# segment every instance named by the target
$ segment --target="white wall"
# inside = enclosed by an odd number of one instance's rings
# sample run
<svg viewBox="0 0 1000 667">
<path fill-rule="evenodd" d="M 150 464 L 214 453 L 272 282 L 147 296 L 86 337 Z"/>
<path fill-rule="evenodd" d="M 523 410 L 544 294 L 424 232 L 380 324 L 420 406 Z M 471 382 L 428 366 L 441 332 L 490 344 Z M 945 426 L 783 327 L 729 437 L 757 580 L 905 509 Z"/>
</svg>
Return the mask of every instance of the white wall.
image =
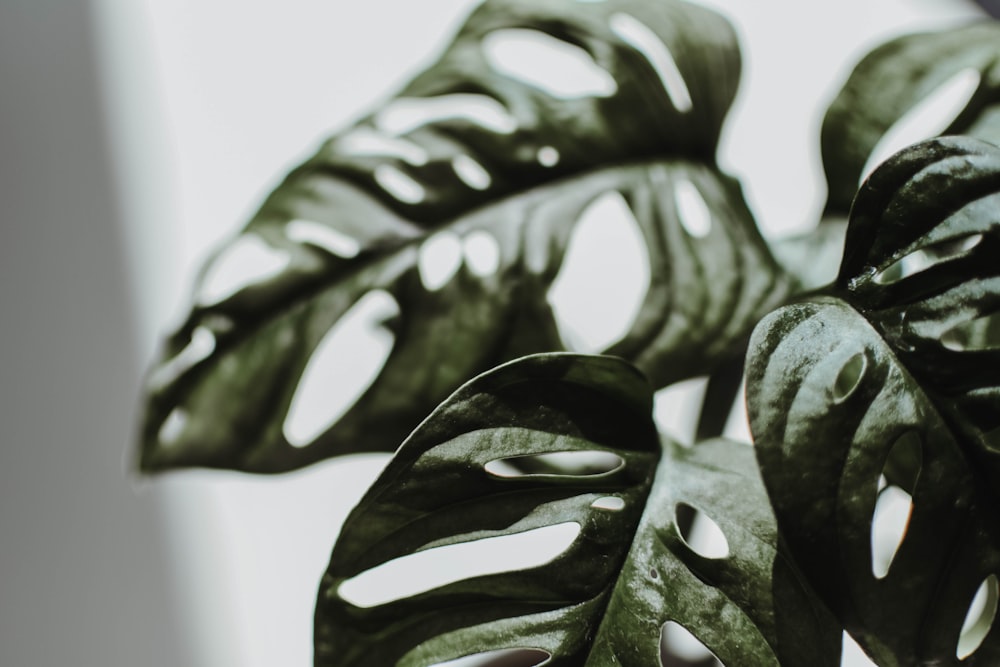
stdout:
<svg viewBox="0 0 1000 667">
<path fill-rule="evenodd" d="M 228 0 L 102 0 L 100 16 L 114 127 L 118 129 L 114 151 L 124 191 L 129 257 L 139 290 L 141 352 L 148 361 L 158 338 L 178 323 L 186 310 L 194 270 L 214 243 L 237 231 L 286 171 L 313 151 L 324 136 L 353 119 L 404 82 L 444 44 L 459 17 L 475 4 L 468 0 L 335 2 L 312 0 L 285 0 L 281 3 Z M 312 613 L 319 582 L 341 522 L 387 458 L 370 456 L 338 461 L 280 477 L 260 477 L 204 471 L 182 472 L 161 477 L 149 484 L 163 497 L 178 592 L 187 602 L 181 620 L 197 659 L 192 665 L 208 667 L 256 667 L 311 664 Z"/>
</svg>

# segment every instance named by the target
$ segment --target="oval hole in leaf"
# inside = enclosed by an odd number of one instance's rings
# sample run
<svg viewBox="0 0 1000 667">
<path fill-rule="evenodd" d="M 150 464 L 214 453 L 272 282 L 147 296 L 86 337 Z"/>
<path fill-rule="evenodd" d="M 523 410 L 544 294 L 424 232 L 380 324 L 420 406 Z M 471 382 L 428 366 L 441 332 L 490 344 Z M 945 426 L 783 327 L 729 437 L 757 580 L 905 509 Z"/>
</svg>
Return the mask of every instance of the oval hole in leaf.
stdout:
<svg viewBox="0 0 1000 667">
<path fill-rule="evenodd" d="M 746 394 L 746 378 L 745 373 L 724 426 L 723 434 L 725 438 L 753 446 L 753 439 L 751 431 Z"/>
<path fill-rule="evenodd" d="M 497 477 L 508 478 L 522 477 L 534 474 L 558 474 L 570 476 L 592 476 L 608 474 L 624 467 L 625 461 L 619 456 L 609 452 L 594 450 L 576 451 L 557 452 L 509 457 L 488 462 L 484 467 L 487 473 Z"/>
<path fill-rule="evenodd" d="M 355 258 L 360 252 L 360 243 L 355 239 L 327 225 L 313 221 L 298 219 L 289 221 L 285 228 L 285 233 L 288 238 L 293 241 L 318 247 L 335 256 L 347 259 Z"/>
<path fill-rule="evenodd" d="M 862 382 L 867 366 L 867 356 L 862 352 L 858 352 L 849 358 L 845 363 L 838 374 L 832 389 L 832 398 L 835 403 L 841 403 L 845 401 L 855 392 Z"/>
<path fill-rule="evenodd" d="M 548 292 L 548 299 L 554 313 L 560 334 L 567 347 L 580 352 L 600 352 L 629 333 L 650 286 L 650 263 L 644 237 L 629 205 L 619 192 L 608 192 L 595 199 L 584 210 L 575 226 L 559 271 Z"/>
<path fill-rule="evenodd" d="M 686 628 L 682 625 L 673 621 L 669 621 L 661 627 L 660 643 L 661 663 L 664 667 L 688 667 L 693 663 L 701 667 L 724 667 L 723 663 L 717 658 L 713 652 L 709 649 Z"/>
<path fill-rule="evenodd" d="M 674 196 L 681 225 L 689 235 L 695 238 L 704 238 L 710 233 L 712 225 L 712 217 L 711 212 L 701 193 L 695 185 L 686 179 L 679 179 L 675 184 Z"/>
<path fill-rule="evenodd" d="M 932 91 L 900 117 L 883 135 L 873 149 L 860 175 L 859 183 L 864 181 L 880 164 L 903 148 L 938 135 L 945 131 L 969 103 L 979 86 L 981 79 L 981 75 L 978 69 L 967 68 L 958 72 Z"/>
<path fill-rule="evenodd" d="M 941 341 L 945 348 L 960 352 L 971 351 L 979 351 L 1000 350 L 1000 312 L 995 312 L 970 321 L 964 322 L 950 329 L 941 336 Z"/>
<path fill-rule="evenodd" d="M 395 166 L 383 164 L 375 168 L 374 177 L 379 186 L 398 201 L 409 204 L 418 204 L 425 199 L 426 193 L 422 185 Z"/>
<path fill-rule="evenodd" d="M 463 249 L 461 239 L 455 234 L 451 232 L 440 232 L 429 237 L 420 247 L 418 259 L 418 269 L 422 284 L 429 291 L 437 291 L 444 287 L 457 273 L 461 267 L 463 259 Z"/>
<path fill-rule="evenodd" d="M 395 337 L 383 326 L 385 321 L 399 315 L 399 306 L 391 294 L 381 290 L 374 290 L 367 293 L 346 312 L 323 337 L 308 362 L 293 396 L 283 426 L 283 433 L 290 444 L 296 448 L 309 445 L 344 415 L 365 392 L 379 375 L 394 345 Z"/>
<path fill-rule="evenodd" d="M 705 513 L 686 503 L 678 503 L 675 508 L 675 522 L 678 532 L 686 545 L 694 552 L 703 558 L 712 559 L 719 559 L 726 558 L 729 554 L 729 546 L 727 538 L 717 523 Z"/>
<path fill-rule="evenodd" d="M 591 505 L 592 508 L 610 511 L 620 511 L 624 509 L 626 505 L 624 499 L 614 496 L 607 496 L 595 500 Z"/>
<path fill-rule="evenodd" d="M 913 431 L 899 437 L 890 450 L 877 482 L 878 493 L 871 525 L 871 554 L 873 575 L 879 579 L 887 576 L 893 560 L 905 537 L 913 509 L 912 494 L 915 489 L 920 472 L 922 457 L 922 446 L 920 437 Z"/>
<path fill-rule="evenodd" d="M 961 257 L 974 248 L 983 240 L 983 234 L 974 234 L 942 242 L 918 249 L 906 255 L 875 275 L 874 280 L 877 284 L 892 284 L 912 276 L 936 265 Z"/>
<path fill-rule="evenodd" d="M 416 166 L 421 166 L 426 164 L 429 158 L 427 151 L 422 147 L 408 140 L 393 136 L 389 136 L 366 127 L 358 127 L 342 137 L 337 142 L 337 150 L 344 155 L 363 156 L 373 156 L 385 158 L 398 158 L 409 164 Z"/>
<path fill-rule="evenodd" d="M 476 190 L 483 191 L 489 188 L 492 182 L 491 176 L 481 164 L 468 155 L 460 154 L 453 158 L 452 163 L 452 167 L 462 182 L 471 188 Z"/>
<path fill-rule="evenodd" d="M 476 124 L 486 129 L 499 134 L 511 134 L 517 129 L 517 122 L 504 105 L 494 98 L 480 94 L 467 94 L 463 93 L 422 98 L 400 98 L 392 101 L 377 114 L 374 121 L 378 129 L 391 135 L 400 135 L 408 133 L 424 125 L 454 119 L 459 119 Z"/>
<path fill-rule="evenodd" d="M 657 35 L 646 25 L 631 15 L 623 13 L 615 13 L 610 20 L 610 27 L 614 33 L 644 56 L 658 76 L 672 104 L 679 112 L 684 113 L 691 111 L 693 107 L 691 95 L 684 79 L 669 49 Z"/>
<path fill-rule="evenodd" d="M 190 342 L 177 354 L 157 367 L 151 374 L 147 382 L 152 389 L 156 390 L 174 383 L 179 377 L 198 364 L 211 356 L 216 346 L 216 338 L 213 332 L 206 327 L 198 326 L 192 332 Z"/>
<path fill-rule="evenodd" d="M 551 168 L 557 165 L 561 158 L 559 151 L 554 146 L 544 146 L 539 148 L 536 156 L 538 161 L 542 166 Z"/>
<path fill-rule="evenodd" d="M 290 255 L 285 251 L 274 249 L 258 236 L 252 234 L 241 237 L 223 251 L 212 263 L 206 271 L 200 285 L 197 300 L 203 304 L 214 304 L 234 294 L 247 286 L 262 282 L 279 274 L 287 267 L 291 260 Z"/>
<path fill-rule="evenodd" d="M 469 233 L 463 240 L 463 252 L 467 266 L 474 275 L 484 277 L 495 274 L 499 268 L 501 256 L 500 245 L 496 238 L 486 230 L 476 230 Z"/>
<path fill-rule="evenodd" d="M 958 659 L 963 660 L 973 654 L 981 645 L 988 635 L 994 623 L 996 617 L 1000 595 L 998 588 L 998 579 L 996 575 L 989 575 L 982 583 L 975 594 L 966 615 L 957 646 L 956 655 Z"/>
<path fill-rule="evenodd" d="M 346 580 L 338 587 L 338 595 L 349 603 L 362 608 L 370 608 L 423 593 L 468 578 L 539 567 L 552 561 L 572 545 L 582 529 L 577 522 L 567 522 L 510 535 L 506 535 L 428 549 L 389 561 Z"/>
<path fill-rule="evenodd" d="M 440 663 L 436 663 L 431 667 L 532 667 L 543 664 L 551 658 L 551 654 L 544 650 L 532 648 L 520 648 L 516 649 L 504 649 L 479 653 Z"/>
<path fill-rule="evenodd" d="M 566 99 L 586 97 L 607 97 L 617 92 L 617 85 L 610 73 L 598 65 L 586 50 L 537 30 L 527 29 L 502 29 L 487 34 L 482 41 L 482 50 L 489 65 L 499 73 L 540 89 L 557 98 Z"/>
<path fill-rule="evenodd" d="M 174 408 L 169 414 L 162 424 L 158 432 L 158 440 L 161 444 L 169 446 L 179 441 L 187 424 L 189 416 L 187 412 L 180 408 Z"/>
<path fill-rule="evenodd" d="M 904 539 L 912 511 L 912 496 L 895 485 L 889 485 L 879 493 L 873 516 L 871 533 L 872 551 L 872 569 L 875 577 L 881 579 L 887 576 L 893 560 Z"/>
</svg>

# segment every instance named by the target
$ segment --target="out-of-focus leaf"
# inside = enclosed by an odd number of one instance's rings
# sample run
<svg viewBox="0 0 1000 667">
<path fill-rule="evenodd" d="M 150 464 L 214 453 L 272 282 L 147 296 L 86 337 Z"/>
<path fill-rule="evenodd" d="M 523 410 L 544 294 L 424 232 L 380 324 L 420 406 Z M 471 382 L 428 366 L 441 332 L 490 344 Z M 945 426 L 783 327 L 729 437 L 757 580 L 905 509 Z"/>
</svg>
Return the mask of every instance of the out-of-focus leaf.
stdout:
<svg viewBox="0 0 1000 667">
<path fill-rule="evenodd" d="M 880 665 L 993 665 L 1000 661 L 1000 628 L 995 619 L 1000 553 L 998 431 L 1000 416 L 1000 262 L 1000 147 L 964 137 L 944 137 L 913 146 L 884 163 L 863 186 L 854 203 L 840 275 L 826 295 L 778 310 L 763 320 L 754 333 L 748 365 L 749 414 L 763 476 L 789 550 L 818 592 Z M 882 511 L 894 497 L 902 511 L 896 521 Z M 896 530 L 897 544 L 880 545 L 887 527 Z M 981 589 L 986 604 L 971 604 Z"/>
<path fill-rule="evenodd" d="M 883 159 L 900 149 L 938 135 L 966 135 L 1000 144 L 1000 22 L 984 21 L 940 31 L 911 34 L 887 42 L 866 55 L 856 67 L 828 110 L 824 120 L 821 137 L 823 162 L 829 187 L 826 214 L 846 216 L 872 156 L 891 129 L 907 131 L 897 124 L 910 112 L 917 108 L 916 127 L 931 129 L 931 134 L 900 138 L 906 142 L 884 155 Z M 882 161 L 877 158 L 870 168 Z"/>
<path fill-rule="evenodd" d="M 1000 144 L 1000 23 L 984 21 L 939 31 L 911 34 L 884 43 L 867 54 L 855 67 L 826 112 L 821 135 L 822 156 L 828 187 L 828 200 L 817 229 L 772 243 L 776 258 L 786 270 L 797 278 L 802 290 L 821 288 L 834 280 L 844 248 L 844 236 L 851 203 L 862 179 L 883 160 L 902 148 L 941 134 L 966 135 Z"/>
<path fill-rule="evenodd" d="M 672 621 L 688 629 L 726 665 L 839 665 L 840 629 L 777 552 L 776 528 L 750 447 L 726 441 L 709 441 L 689 450 L 669 443 L 657 470 L 661 447 L 651 418 L 652 390 L 633 367 L 614 357 L 540 355 L 513 362 L 474 379 L 442 404 L 409 438 L 344 524 L 322 583 L 316 611 L 316 666 L 374 665 L 418 667 L 506 649 L 534 650 L 547 665 L 643 667 L 660 663 L 661 627 Z M 375 590 L 378 578 L 403 559 L 433 553 L 431 549 L 519 535 L 546 527 L 573 525 L 580 531 L 560 553 L 528 568 L 514 562 L 520 551 L 499 544 L 494 549 L 510 566 L 445 582 L 427 583 L 430 564 L 410 573 L 419 590 L 405 592 L 394 586 L 392 599 L 359 600 L 357 590 Z M 603 453 L 619 462 L 596 473 L 498 476 L 489 470 L 490 462 L 565 452 Z M 705 513 L 724 533 L 724 553 L 689 545 L 676 526 L 681 507 Z"/>
<path fill-rule="evenodd" d="M 658 385 L 709 372 L 740 348 L 758 317 L 784 299 L 789 290 L 754 225 L 737 183 L 719 172 L 713 163 L 720 127 L 735 92 L 740 67 L 734 32 L 720 15 L 683 1 L 487 0 L 471 17 L 439 60 L 380 108 L 330 140 L 273 192 L 243 232 L 204 268 L 190 317 L 169 340 L 149 380 L 139 465 L 148 473 L 180 466 L 211 466 L 262 472 L 280 472 L 343 453 L 391 450 L 429 411 L 468 378 L 511 358 L 544 350 L 606 351 L 632 360 Z M 623 232 L 602 246 L 602 255 L 630 265 L 589 269 L 607 276 L 581 300 L 635 301 L 618 328 L 588 349 L 575 348 L 552 302 L 584 217 L 598 228 L 615 224 Z M 565 68 L 546 74 L 541 62 L 510 57 L 539 51 L 584 72 L 575 79 Z M 620 273 L 647 262 L 633 295 L 612 293 Z M 231 284 L 225 270 L 247 260 L 252 276 Z M 602 223 L 608 201 L 620 203 L 624 219 Z"/>
</svg>

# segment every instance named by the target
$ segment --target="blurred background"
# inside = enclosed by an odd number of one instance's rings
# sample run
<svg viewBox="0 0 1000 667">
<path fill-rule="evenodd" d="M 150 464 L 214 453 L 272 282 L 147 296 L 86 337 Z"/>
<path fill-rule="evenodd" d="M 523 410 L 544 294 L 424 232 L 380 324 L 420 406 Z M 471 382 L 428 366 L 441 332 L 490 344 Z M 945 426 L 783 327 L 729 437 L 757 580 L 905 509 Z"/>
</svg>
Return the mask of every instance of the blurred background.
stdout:
<svg viewBox="0 0 1000 667">
<path fill-rule="evenodd" d="M 132 474 L 132 442 L 142 377 L 159 340 L 186 310 L 196 268 L 211 248 L 238 229 L 287 170 L 314 150 L 320 140 L 393 92 L 436 53 L 476 1 L 470 0 L 366 0 L 286 0 L 281 3 L 216 0 L 0 0 L 0 208 L 3 218 L 0 277 L 0 664 L 13 667 L 163 665 L 238 667 L 311 664 L 311 619 L 317 585 L 341 521 L 386 460 L 384 456 L 352 457 L 284 476 L 260 478 L 225 472 L 185 471 L 143 481 Z M 820 116 L 856 60 L 875 44 L 903 31 L 942 27 L 983 13 L 971 0 L 844 0 L 838 3 L 801 3 L 794 0 L 705 0 L 733 19 L 744 46 L 745 78 L 724 138 L 720 164 L 742 180 L 765 236 L 774 237 L 815 225 L 825 195 L 818 153 Z"/>
</svg>

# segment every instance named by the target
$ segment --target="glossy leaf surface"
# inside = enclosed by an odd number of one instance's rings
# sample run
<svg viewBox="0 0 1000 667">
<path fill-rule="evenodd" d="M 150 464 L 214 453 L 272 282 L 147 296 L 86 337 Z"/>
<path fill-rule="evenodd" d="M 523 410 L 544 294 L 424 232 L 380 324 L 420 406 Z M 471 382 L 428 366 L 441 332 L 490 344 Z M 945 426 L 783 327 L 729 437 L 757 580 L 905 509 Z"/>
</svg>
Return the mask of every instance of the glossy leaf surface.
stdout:
<svg viewBox="0 0 1000 667">
<path fill-rule="evenodd" d="M 332 138 L 270 195 L 246 229 L 204 268 L 189 319 L 169 339 L 148 383 L 140 466 L 147 472 L 194 465 L 277 473 L 345 453 L 391 450 L 429 411 L 465 380 L 499 363 L 527 353 L 555 350 L 608 351 L 634 361 L 658 386 L 709 371 L 740 348 L 758 316 L 783 300 L 789 289 L 759 235 L 736 183 L 716 170 L 713 152 L 739 76 L 739 56 L 731 27 L 715 13 L 684 2 L 490 0 L 477 9 L 438 61 L 372 114 Z M 585 216 L 610 198 L 623 203 L 622 233 L 599 248 L 610 264 L 590 270 L 599 283 L 575 303 L 635 301 L 605 337 L 584 350 L 574 346 L 553 298 Z M 537 49 L 583 72 L 576 89 L 510 59 L 511 50 Z M 644 263 L 649 271 L 628 296 L 611 292 L 622 272 Z M 250 268 L 241 283 L 223 270 L 242 261 Z M 313 405 L 321 414 L 300 424 Z M 358 340 L 374 341 L 363 355 Z"/>
<path fill-rule="evenodd" d="M 346 667 L 365 664 L 424 666 L 505 649 L 532 649 L 549 655 L 548 665 L 645 666 L 659 662 L 661 629 L 670 620 L 688 629 L 727 665 L 839 665 L 840 629 L 804 589 L 784 559 L 778 556 L 775 526 L 749 446 L 711 440 L 691 450 L 668 444 L 658 467 L 660 444 L 651 418 L 652 390 L 633 367 L 616 358 L 542 354 L 513 362 L 474 379 L 441 405 L 410 437 L 345 523 L 321 586 L 316 615 L 316 665 Z M 437 548 L 569 524 L 579 525 L 579 535 L 560 553 L 530 568 L 517 568 L 508 549 L 511 571 L 488 572 L 371 604 L 348 599 L 347 588 L 387 564 Z M 596 474 L 522 475 L 503 477 L 489 473 L 488 464 L 499 459 L 572 451 L 612 453 L 622 464 Z M 688 544 L 676 524 L 680 505 L 705 513 L 725 535 L 726 555 L 707 554 Z M 424 582 L 430 573 L 416 570 L 411 577 Z"/>
<path fill-rule="evenodd" d="M 945 137 L 910 147 L 880 167 L 863 186 L 854 204 L 840 276 L 825 296 L 780 309 L 763 320 L 754 333 L 748 365 L 749 413 L 762 473 L 789 549 L 816 589 L 880 665 L 993 665 L 1000 659 L 1000 629 L 985 608 L 978 635 L 964 626 L 977 591 L 1000 573 L 1000 526 L 995 519 L 998 508 L 997 428 L 1000 369 L 996 317 L 1000 309 L 1000 148 L 962 137 Z M 897 523 L 897 543 L 883 553 L 879 548 L 880 506 L 892 495 L 910 504 Z"/>
</svg>

